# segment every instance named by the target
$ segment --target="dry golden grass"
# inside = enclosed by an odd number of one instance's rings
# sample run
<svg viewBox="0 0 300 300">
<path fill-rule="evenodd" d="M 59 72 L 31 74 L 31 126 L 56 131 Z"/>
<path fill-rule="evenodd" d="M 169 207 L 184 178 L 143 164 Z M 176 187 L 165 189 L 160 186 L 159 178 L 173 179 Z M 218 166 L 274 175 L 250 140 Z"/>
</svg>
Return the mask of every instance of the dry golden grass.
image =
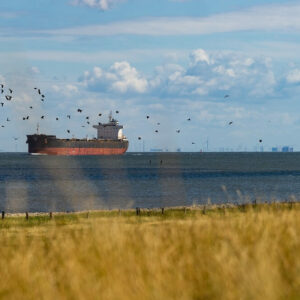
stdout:
<svg viewBox="0 0 300 300">
<path fill-rule="evenodd" d="M 91 213 L 87 220 L 86 214 L 57 216 L 50 220 L 46 217 L 35 217 L 27 221 L 22 217 L 8 218 L 0 222 L 0 297 L 9 299 L 174 299 L 300 299 L 300 205 L 295 203 L 292 209 L 288 204 L 259 205 L 254 209 L 250 207 L 207 210 L 205 214 L 200 210 L 188 210 L 186 214 L 181 210 L 168 210 L 164 216 L 153 212 L 137 217 L 131 211 L 123 212 L 120 217 L 117 212 Z"/>
</svg>

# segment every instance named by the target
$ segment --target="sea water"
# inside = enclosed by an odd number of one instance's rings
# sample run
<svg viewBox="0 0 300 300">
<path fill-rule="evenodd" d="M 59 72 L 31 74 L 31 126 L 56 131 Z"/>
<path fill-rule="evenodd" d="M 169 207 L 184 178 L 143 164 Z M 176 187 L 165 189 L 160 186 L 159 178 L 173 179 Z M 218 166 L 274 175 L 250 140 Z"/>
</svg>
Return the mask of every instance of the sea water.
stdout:
<svg viewBox="0 0 300 300">
<path fill-rule="evenodd" d="M 71 211 L 101 209 L 119 209 L 139 207 L 145 208 L 192 205 L 202 204 L 242 203 L 254 201 L 277 201 L 296 200 L 300 198 L 300 153 L 128 153 L 122 156 L 34 156 L 23 153 L 0 153 L 0 209 L 8 212 L 41 211 Z"/>
</svg>

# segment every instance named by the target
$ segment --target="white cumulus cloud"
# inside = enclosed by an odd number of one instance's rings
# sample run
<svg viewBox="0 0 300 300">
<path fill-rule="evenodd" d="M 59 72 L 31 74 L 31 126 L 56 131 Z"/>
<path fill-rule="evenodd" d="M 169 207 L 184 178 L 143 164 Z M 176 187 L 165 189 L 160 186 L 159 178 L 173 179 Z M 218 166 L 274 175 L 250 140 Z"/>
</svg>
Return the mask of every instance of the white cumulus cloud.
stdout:
<svg viewBox="0 0 300 300">
<path fill-rule="evenodd" d="M 287 81 L 290 83 L 300 83 L 300 69 L 295 69 L 291 71 L 290 71 L 287 76 Z"/>
<path fill-rule="evenodd" d="M 168 98 L 193 97 L 191 98 L 204 97 L 215 99 L 221 99 L 226 94 L 230 94 L 232 98 L 248 99 L 269 97 L 275 95 L 275 89 L 277 97 L 279 88 L 277 78 L 279 75 L 274 72 L 271 60 L 264 57 L 251 57 L 240 54 L 232 53 L 218 53 L 208 52 L 203 49 L 195 49 L 189 56 L 190 60 L 186 67 L 178 64 L 167 64 L 156 67 L 154 74 L 146 76 L 139 71 L 127 61 L 117 62 L 113 63 L 111 67 L 105 70 L 100 67 L 95 67 L 91 70 L 87 71 L 81 76 L 80 80 L 87 89 L 95 92 L 119 94 L 145 94 L 152 97 L 158 97 L 161 99 Z M 300 79 L 300 73 L 293 72 L 289 76 L 289 81 L 298 80 L 298 74 Z"/>
<path fill-rule="evenodd" d="M 272 70 L 272 65 L 268 59 L 262 58 L 252 58 L 230 53 L 221 53 L 217 54 L 209 53 L 202 49 L 197 49 L 190 54 L 190 63 L 186 68 L 176 65 L 167 65 L 156 68 L 156 73 L 150 81 L 152 91 L 161 95 L 168 95 L 173 97 L 180 96 L 202 96 L 219 97 L 224 93 L 228 93 L 232 91 L 235 95 L 254 96 L 262 96 L 272 94 L 276 85 L 276 81 L 275 76 Z"/>
<path fill-rule="evenodd" d="M 39 74 L 40 72 L 39 68 L 35 66 L 32 66 L 31 68 L 31 72 L 34 74 Z"/>
<path fill-rule="evenodd" d="M 198 50 L 193 51 L 190 56 L 191 59 L 193 64 L 196 64 L 200 62 L 204 62 L 208 64 L 212 63 L 211 62 L 209 56 L 205 50 L 201 49 L 196 49 Z"/>
<path fill-rule="evenodd" d="M 148 82 L 146 78 L 142 76 L 139 72 L 126 61 L 120 62 L 115 62 L 107 71 L 103 70 L 99 67 L 94 67 L 92 71 L 86 71 L 79 81 L 82 81 L 86 87 L 92 90 L 99 91 L 109 91 L 123 94 L 126 93 L 145 93 L 148 87 Z"/>
<path fill-rule="evenodd" d="M 76 0 L 71 3 L 74 5 L 85 5 L 92 8 L 96 8 L 105 11 L 111 8 L 116 4 L 125 1 L 123 0 Z"/>
<path fill-rule="evenodd" d="M 77 86 L 73 84 L 59 85 L 55 84 L 52 86 L 52 90 L 57 93 L 59 93 L 67 97 L 70 97 L 78 93 L 79 91 Z"/>
</svg>

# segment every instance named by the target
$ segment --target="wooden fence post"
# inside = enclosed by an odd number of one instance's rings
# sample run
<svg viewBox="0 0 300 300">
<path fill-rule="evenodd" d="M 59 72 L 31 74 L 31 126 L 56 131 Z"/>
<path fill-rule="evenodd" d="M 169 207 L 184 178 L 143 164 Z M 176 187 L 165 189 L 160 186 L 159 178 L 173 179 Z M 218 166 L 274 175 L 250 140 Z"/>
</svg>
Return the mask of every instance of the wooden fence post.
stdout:
<svg viewBox="0 0 300 300">
<path fill-rule="evenodd" d="M 224 215 L 226 214 L 226 210 L 225 205 L 222 205 L 222 211 Z"/>
<path fill-rule="evenodd" d="M 49 216 L 51 220 L 52 218 L 52 212 L 49 212 Z"/>
<path fill-rule="evenodd" d="M 164 207 L 161 208 L 162 215 L 164 215 Z"/>
<path fill-rule="evenodd" d="M 5 211 L 2 211 L 2 219 L 6 218 L 5 217 Z"/>
<path fill-rule="evenodd" d="M 29 218 L 29 215 L 27 211 L 26 213 L 26 220 L 30 219 Z"/>
<path fill-rule="evenodd" d="M 256 207 L 257 203 L 257 201 L 258 200 L 254 199 L 253 204 L 254 207 Z"/>
</svg>

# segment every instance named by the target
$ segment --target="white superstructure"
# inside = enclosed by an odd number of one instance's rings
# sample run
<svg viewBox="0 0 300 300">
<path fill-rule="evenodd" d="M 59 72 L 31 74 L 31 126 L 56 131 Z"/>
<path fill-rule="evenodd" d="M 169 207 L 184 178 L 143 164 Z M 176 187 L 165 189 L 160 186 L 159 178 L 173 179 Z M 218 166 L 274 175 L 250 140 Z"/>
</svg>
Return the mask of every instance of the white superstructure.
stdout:
<svg viewBox="0 0 300 300">
<path fill-rule="evenodd" d="M 94 125 L 93 128 L 97 129 L 97 139 L 112 140 L 121 140 L 125 138 L 123 135 L 123 126 L 121 125 L 119 125 L 118 121 L 113 118 L 111 114 L 109 116 L 109 122 L 107 123 L 99 123 L 98 125 Z"/>
</svg>

